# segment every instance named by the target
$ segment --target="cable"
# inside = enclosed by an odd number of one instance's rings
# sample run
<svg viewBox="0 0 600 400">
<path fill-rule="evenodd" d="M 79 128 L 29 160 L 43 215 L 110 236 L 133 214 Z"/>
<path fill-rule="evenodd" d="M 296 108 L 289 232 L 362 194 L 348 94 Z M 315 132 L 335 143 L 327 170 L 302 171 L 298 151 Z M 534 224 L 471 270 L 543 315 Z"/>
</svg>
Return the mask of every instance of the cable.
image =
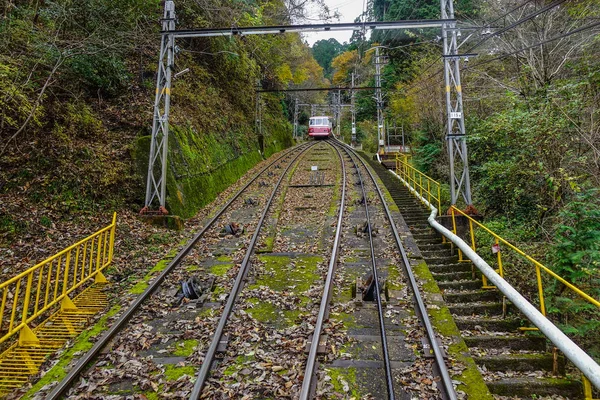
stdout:
<svg viewBox="0 0 600 400">
<path fill-rule="evenodd" d="M 536 17 L 565 2 L 567 0 L 557 0 L 552 3 L 531 14 L 530 14 L 525 17 L 502 29 L 487 36 L 465 51 L 467 54 L 487 41 L 492 38 L 500 35 L 520 25 L 525 22 L 530 20 Z"/>
<path fill-rule="evenodd" d="M 544 44 L 564 38 L 583 31 L 591 29 L 595 27 L 600 26 L 600 21 L 575 29 L 564 34 L 556 36 L 546 40 L 540 42 L 517 50 L 509 53 L 476 63 L 465 68 L 462 70 L 468 70 L 478 66 L 482 65 L 501 59 L 511 56 L 530 49 L 540 46 Z"/>
<path fill-rule="evenodd" d="M 572 35 L 578 33 L 600 26 L 600 21 L 575 29 L 566 33 L 562 34 L 523 48 L 486 60 L 479 62 L 464 68 L 463 71 L 470 70 L 476 67 L 511 56 L 530 49 L 538 47 L 544 44 L 558 40 Z M 413 95 L 431 87 L 431 85 L 428 85 L 411 94 Z"/>
<path fill-rule="evenodd" d="M 496 32 L 488 36 L 481 40 L 473 46 L 464 52 L 469 53 L 474 49 L 493 37 L 498 36 L 520 25 L 525 22 L 530 20 L 543 13 L 548 11 L 553 8 L 565 2 L 567 0 L 557 0 L 552 3 L 531 14 Z M 444 68 L 442 68 L 431 74 L 422 80 L 428 80 L 433 77 L 443 72 Z M 502 18 L 512 12 L 524 6 L 527 2 L 513 9 L 495 20 L 494 22 Z M 441 56 L 432 63 L 425 68 L 422 73 L 426 72 L 428 70 L 444 56 Z M 418 85 L 416 84 L 410 86 L 405 90 L 409 90 Z M 421 91 L 420 89 L 417 93 Z"/>
</svg>

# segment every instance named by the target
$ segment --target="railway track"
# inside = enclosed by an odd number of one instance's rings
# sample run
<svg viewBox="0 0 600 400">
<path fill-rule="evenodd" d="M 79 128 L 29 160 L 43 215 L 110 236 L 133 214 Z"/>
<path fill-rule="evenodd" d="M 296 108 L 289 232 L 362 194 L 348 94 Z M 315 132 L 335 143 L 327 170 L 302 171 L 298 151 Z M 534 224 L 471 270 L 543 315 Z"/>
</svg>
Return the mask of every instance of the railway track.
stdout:
<svg viewBox="0 0 600 400">
<path fill-rule="evenodd" d="M 232 197 L 215 215 L 176 255 L 165 268 L 122 314 L 94 345 L 90 350 L 83 355 L 65 377 L 53 389 L 46 398 L 51 399 L 57 399 L 66 394 L 67 391 L 86 369 L 88 364 L 94 361 L 100 352 L 109 347 L 115 336 L 125 329 L 128 323 L 150 299 L 155 292 L 166 283 L 175 288 L 179 282 L 177 278 L 172 280 L 172 275 L 177 274 L 177 270 L 185 261 L 202 239 L 210 232 L 219 237 L 221 225 L 227 225 L 231 228 L 231 219 L 236 212 L 231 210 L 235 204 L 244 204 L 251 200 L 250 204 L 253 208 L 257 208 L 260 201 L 250 197 L 242 198 L 246 196 L 263 195 L 267 192 L 263 188 L 270 186 L 268 181 L 273 180 L 276 175 L 275 170 L 281 169 L 281 163 L 288 162 L 281 173 L 270 198 L 272 199 L 280 183 L 295 160 L 314 144 L 303 144 L 280 156 L 264 168 Z M 237 248 L 249 245 L 238 241 L 235 235 L 231 235 L 231 239 L 228 244 Z M 148 343 L 148 335 L 138 334 L 137 340 L 141 337 Z M 228 257 L 227 267 L 231 267 L 232 258 Z M 142 319 L 153 319 L 158 316 L 154 314 L 148 317 Z M 257 232 L 261 222 L 259 222 L 253 227 Z M 262 215 L 266 214 L 268 203 L 263 209 Z M 213 244 L 220 241 L 213 236 Z M 215 307 L 215 303 L 208 303 L 209 307 Z M 154 313 L 158 313 L 162 310 L 154 308 Z M 239 274 L 244 274 L 242 267 Z M 217 243 L 222 247 L 225 243 Z M 254 234 L 251 241 L 256 239 Z M 142 350 L 146 344 L 142 344 Z M 249 216 L 250 221 L 253 216 Z"/>
<path fill-rule="evenodd" d="M 370 264 L 370 268 L 359 272 L 362 276 L 369 275 L 373 297 L 376 318 L 363 317 L 370 312 L 358 311 L 358 319 L 366 319 L 371 325 L 376 319 L 379 332 L 379 344 L 373 345 L 377 340 L 372 334 L 359 334 L 354 336 L 364 342 L 357 347 L 365 348 L 369 346 L 381 349 L 381 356 L 366 355 L 378 360 L 339 360 L 338 366 L 350 367 L 354 370 L 358 367 L 366 370 L 362 385 L 377 398 L 409 398 L 410 394 L 402 387 L 401 372 L 409 365 L 413 366 L 419 362 L 414 357 L 398 355 L 396 349 L 404 344 L 405 338 L 401 333 L 405 327 L 400 326 L 389 316 L 400 311 L 389 305 L 385 304 L 380 294 L 384 292 L 380 286 L 383 282 L 380 275 L 389 276 L 398 265 L 387 265 L 391 260 L 384 259 L 386 243 L 391 239 L 396 246 L 392 251 L 399 255 L 405 278 L 414 296 L 414 306 L 430 343 L 437 343 L 432 347 L 435 363 L 435 368 L 439 374 L 437 398 L 456 399 L 457 397 L 436 339 L 407 256 L 393 219 L 382 192 L 375 178 L 364 162 L 353 150 L 338 142 L 333 142 L 337 152 L 344 152 L 348 158 L 358 180 L 353 183 L 360 188 L 358 197 L 353 203 L 361 205 L 364 211 L 361 215 L 365 220 L 364 224 L 360 225 L 355 229 L 362 229 L 368 243 L 367 256 L 362 261 L 354 264 Z M 307 363 L 302 391 L 300 398 L 305 399 L 311 398 L 315 391 L 315 387 L 312 383 L 316 376 L 315 367 L 317 356 L 317 341 L 313 340 Z M 330 289 L 326 289 L 321 304 L 319 316 L 313 337 L 319 337 L 323 328 L 323 321 L 329 315 Z M 374 228 L 377 214 L 379 214 L 379 223 L 391 227 L 389 236 L 374 241 Z M 332 257 L 327 282 L 331 285 L 337 260 Z M 393 359 L 388 344 L 388 330 L 391 331 L 395 349 Z M 365 330 L 358 330 L 359 333 L 373 333 L 372 327 Z M 356 246 L 357 242 L 344 243 L 346 248 Z M 377 381 L 377 369 L 384 378 Z M 359 359 L 366 356 L 359 351 L 357 355 Z M 381 236 L 384 232 L 377 232 L 377 236 Z M 372 381 L 380 382 L 373 386 Z M 368 194 L 375 192 L 375 197 Z M 367 284 L 364 290 L 369 291 Z"/>
<path fill-rule="evenodd" d="M 402 370 L 420 363 L 423 353 L 400 360 L 397 353 L 408 335 L 423 335 L 432 343 L 437 343 L 400 237 L 377 181 L 363 160 L 352 150 L 339 142 L 303 145 L 276 159 L 242 188 L 173 259 L 165 269 L 52 391 L 47 399 L 61 398 L 77 381 L 79 388 L 88 384 L 79 377 L 102 350 L 102 361 L 89 370 L 96 377 L 120 365 L 119 377 L 103 379 L 105 394 L 111 394 L 128 387 L 149 394 L 179 389 L 178 396 L 188 392 L 191 399 L 254 396 L 309 399 L 315 396 L 327 398 L 327 370 L 351 365 L 378 369 L 381 379 L 375 388 L 357 378 L 355 389 L 372 398 L 410 398 L 411 389 L 404 388 Z M 348 260 L 353 243 L 349 237 L 353 227 L 349 219 L 366 220 L 359 242 L 365 246 L 358 276 L 372 275 L 374 301 L 366 300 L 357 313 L 367 315 L 368 334 L 353 335 L 352 341 L 359 346 L 377 349 L 372 360 L 336 360 L 345 333 L 343 324 L 330 320 L 331 307 L 351 290 L 339 286 L 343 282 L 338 273 L 340 254 Z M 431 376 L 436 398 L 457 399 L 440 349 L 436 344 L 433 348 L 434 364 L 426 361 L 426 373 Z M 384 278 L 398 273 L 398 265 L 402 265 L 402 275 L 414 297 L 414 303 L 394 305 L 382 298 Z M 414 306 L 424 332 L 415 334 L 393 318 L 399 313 L 411 314 Z M 185 290 L 197 291 L 202 301 L 185 299 L 177 291 L 182 281 Z M 198 271 L 211 273 L 195 281 L 186 279 Z M 246 234 L 235 234 L 240 225 L 246 228 Z M 163 379 L 169 372 L 175 371 L 175 378 Z M 314 163 L 320 166 L 318 172 L 310 171 Z M 195 365 L 201 366 L 194 382 Z M 312 337 L 305 349 L 306 337 L 312 332 Z M 389 231 L 384 234 L 379 227 L 385 225 Z M 181 303 L 172 305 L 173 296 Z M 314 204 L 307 208 L 302 201 Z M 224 227 L 235 232 L 222 232 Z"/>
</svg>

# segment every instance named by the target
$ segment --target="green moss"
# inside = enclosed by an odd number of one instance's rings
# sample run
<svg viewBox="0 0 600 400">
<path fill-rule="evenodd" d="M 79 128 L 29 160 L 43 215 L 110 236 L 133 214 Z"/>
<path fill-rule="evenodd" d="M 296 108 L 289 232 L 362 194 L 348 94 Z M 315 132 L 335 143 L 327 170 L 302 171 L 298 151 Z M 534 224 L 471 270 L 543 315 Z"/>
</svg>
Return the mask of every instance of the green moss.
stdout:
<svg viewBox="0 0 600 400">
<path fill-rule="evenodd" d="M 220 255 L 222 256 L 217 257 L 217 260 L 221 262 L 230 263 L 233 261 L 232 257 L 230 256 Z"/>
<path fill-rule="evenodd" d="M 166 380 L 170 381 L 174 381 L 185 375 L 191 376 L 195 376 L 195 371 L 194 367 L 190 366 L 178 366 L 170 364 L 166 364 L 164 374 Z"/>
<path fill-rule="evenodd" d="M 331 378 L 331 383 L 333 384 L 335 393 L 345 393 L 343 389 L 345 384 L 341 381 L 345 381 L 348 385 L 349 390 L 347 393 L 356 398 L 360 398 L 361 394 L 357 390 L 356 372 L 356 368 L 325 368 L 326 372 Z"/>
<path fill-rule="evenodd" d="M 473 359 L 469 356 L 468 348 L 462 339 L 459 331 L 449 310 L 443 302 L 437 304 L 440 308 L 428 308 L 428 313 L 432 324 L 436 332 L 444 336 L 450 336 L 461 339 L 448 347 L 448 355 L 466 367 L 460 375 L 453 376 L 453 379 L 463 382 L 458 386 L 458 390 L 462 390 L 467 394 L 467 398 L 480 399 L 493 399 Z M 422 284 L 422 291 L 426 293 L 435 294 L 439 294 L 440 291 L 425 262 L 421 262 L 416 266 L 412 267 L 415 274 Z M 433 304 L 436 302 L 429 302 Z"/>
<path fill-rule="evenodd" d="M 330 315 L 330 319 L 334 321 L 339 321 L 343 322 L 345 330 L 346 329 L 352 329 L 362 328 L 366 327 L 362 325 L 357 323 L 355 318 L 352 314 L 344 313 L 331 313 Z"/>
<path fill-rule="evenodd" d="M 224 132 L 216 126 L 213 130 L 198 132 L 193 125 L 172 124 L 170 128 L 169 143 L 169 155 L 170 167 L 167 171 L 167 209 L 173 214 L 185 218 L 192 217 L 201 208 L 216 198 L 218 194 L 236 181 L 264 157 L 259 150 L 260 145 L 249 132 Z M 265 157 L 292 145 L 289 124 L 264 120 L 270 132 L 263 137 L 263 148 Z M 150 141 L 150 136 L 138 138 L 133 151 L 133 157 L 140 175 L 146 175 Z"/>
<path fill-rule="evenodd" d="M 248 300 L 253 306 L 245 311 L 251 316 L 251 317 L 263 323 L 265 323 L 276 320 L 277 316 L 277 310 L 279 309 L 272 304 L 267 302 L 259 301 L 254 299 Z"/>
<path fill-rule="evenodd" d="M 308 290 L 313 282 L 319 278 L 317 271 L 317 265 L 322 261 L 322 257 L 316 256 L 298 256 L 293 259 L 285 256 L 262 255 L 257 258 L 264 263 L 263 267 L 265 274 L 261 276 L 257 280 L 256 284 L 259 285 L 267 286 L 276 291 L 289 290 L 295 293 L 301 293 Z"/>
<path fill-rule="evenodd" d="M 429 293 L 440 293 L 439 287 L 438 287 L 436 282 L 428 268 L 427 264 L 425 262 L 421 262 L 415 267 L 414 265 L 412 268 L 415 274 L 422 280 L 423 286 L 422 285 L 423 290 Z"/>
<path fill-rule="evenodd" d="M 247 364 L 253 363 L 255 362 L 255 358 L 253 354 L 252 355 L 248 355 L 238 356 L 235 360 L 235 362 L 227 367 L 223 373 L 223 375 L 228 376 L 230 376 L 237 371 L 238 371 L 244 368 L 242 367 Z"/>
<path fill-rule="evenodd" d="M 388 268 L 388 274 L 387 285 L 390 290 L 400 290 L 403 286 L 401 283 L 400 273 L 400 269 L 401 267 L 397 265 L 389 265 Z"/>
<path fill-rule="evenodd" d="M 76 356 L 89 350 L 96 342 L 91 340 L 107 329 L 107 323 L 108 319 L 120 311 L 120 305 L 115 305 L 105 314 L 100 318 L 96 324 L 81 333 L 75 340 L 74 345 L 63 353 L 56 365 L 49 370 L 39 381 L 35 383 L 29 391 L 24 395 L 23 399 L 31 399 L 40 389 L 48 384 L 62 380 L 70 369 L 70 363 Z"/>
<path fill-rule="evenodd" d="M 132 294 L 137 295 L 142 294 L 149 285 L 146 281 L 141 281 L 139 282 L 129 290 L 129 293 Z"/>
<path fill-rule="evenodd" d="M 219 276 L 223 276 L 235 265 L 231 264 L 215 264 L 210 267 L 210 272 L 215 275 Z"/>
<path fill-rule="evenodd" d="M 160 400 L 159 394 L 155 392 L 145 392 L 143 393 L 147 400 Z"/>
<path fill-rule="evenodd" d="M 151 269 L 142 279 L 129 290 L 129 293 L 136 295 L 142 294 L 149 285 L 149 281 L 154 277 L 154 275 L 163 271 L 177 254 L 177 247 L 172 250 Z M 185 240 L 179 243 L 180 245 L 186 242 Z"/>
<path fill-rule="evenodd" d="M 189 339 L 183 341 L 178 344 L 173 352 L 173 355 L 178 356 L 186 357 L 192 354 L 194 350 L 194 348 L 199 344 L 198 340 L 193 339 Z"/>
</svg>

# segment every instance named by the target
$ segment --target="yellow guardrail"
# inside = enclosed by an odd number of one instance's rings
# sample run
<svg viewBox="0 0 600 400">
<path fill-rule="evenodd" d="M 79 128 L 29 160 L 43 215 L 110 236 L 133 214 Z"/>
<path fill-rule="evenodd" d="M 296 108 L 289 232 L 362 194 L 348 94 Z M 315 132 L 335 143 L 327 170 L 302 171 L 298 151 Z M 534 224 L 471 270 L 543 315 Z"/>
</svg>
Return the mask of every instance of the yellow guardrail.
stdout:
<svg viewBox="0 0 600 400">
<path fill-rule="evenodd" d="M 0 284 L 0 343 L 4 342 L 19 332 L 19 345 L 40 343 L 29 325 L 35 320 L 60 302 L 61 309 L 67 310 L 76 308 L 69 297 L 71 293 L 93 279 L 97 282 L 107 282 L 102 272 L 112 262 L 116 224 L 116 213 L 114 213 L 111 224 L 10 279 Z"/>
<path fill-rule="evenodd" d="M 477 251 L 478 246 L 476 242 L 475 227 L 481 228 L 493 237 L 492 253 L 496 256 L 496 272 L 503 278 L 505 273 L 503 265 L 501 245 L 507 247 L 526 260 L 535 267 L 540 311 L 546 317 L 546 311 L 543 288 L 542 271 L 558 281 L 577 295 L 596 307 L 600 308 L 600 301 L 592 297 L 545 266 L 508 241 L 503 238 L 464 212 L 454 206 L 450 206 L 447 214 L 451 215 L 453 233 L 457 236 L 457 215 L 465 218 L 468 222 L 468 233 L 473 251 Z M 397 155 L 396 160 L 396 172 L 405 182 L 433 205 L 437 204 L 438 210 L 441 214 L 440 187 L 439 183 L 416 169 L 409 164 L 406 155 Z M 590 381 L 582 375 L 584 394 L 584 399 L 592 400 L 592 387 Z M 496 288 L 488 284 L 487 278 L 482 275 L 483 288 Z M 459 261 L 471 262 L 465 258 L 459 248 Z M 524 330 L 537 330 L 537 328 L 520 328 Z M 445 237 L 441 236 L 445 242 Z M 437 189 L 437 197 L 435 194 Z"/>
<path fill-rule="evenodd" d="M 452 217 L 453 234 L 457 234 L 456 214 L 468 219 L 469 225 L 470 247 L 476 252 L 477 246 L 474 230 L 474 226 L 482 229 L 492 236 L 494 241 L 492 252 L 495 253 L 497 266 L 496 272 L 504 279 L 504 271 L 502 263 L 501 249 L 500 244 L 507 247 L 526 260 L 535 267 L 536 273 L 537 288 L 540 311 L 546 317 L 546 311 L 543 288 L 542 271 L 546 273 L 561 283 L 568 288 L 574 293 L 596 307 L 600 308 L 600 301 L 592 297 L 551 270 L 485 226 L 464 212 L 453 206 L 449 210 Z M 592 400 L 592 387 L 589 380 L 584 376 L 582 376 L 584 391 L 584 398 L 587 400 Z M 483 274 L 482 278 L 483 284 L 483 288 L 494 288 L 494 286 L 489 286 L 486 278 Z M 459 248 L 459 261 L 471 261 L 463 259 L 462 253 Z M 537 328 L 531 328 L 525 327 L 520 330 L 537 330 Z"/>
<path fill-rule="evenodd" d="M 525 253 L 520 249 L 503 238 L 464 212 L 453 206 L 450 206 L 450 213 L 452 217 L 453 231 L 456 235 L 456 216 L 459 215 L 467 219 L 469 224 L 470 247 L 476 252 L 477 246 L 474 230 L 475 226 L 482 229 L 494 238 L 494 246 L 493 251 L 497 257 L 498 272 L 504 279 L 504 272 L 502 262 L 500 245 L 506 246 L 535 266 L 536 272 L 537 287 L 540 311 L 546 317 L 546 312 L 543 289 L 542 271 L 546 273 L 564 285 L 580 297 L 599 308 L 600 308 L 600 302 L 592 297 L 545 266 L 541 263 Z M 486 277 L 482 276 L 484 287 L 488 287 Z M 458 258 L 462 259 L 461 253 Z"/>
<path fill-rule="evenodd" d="M 396 154 L 396 174 L 398 175 L 412 186 L 422 197 L 427 199 L 430 204 L 437 204 L 438 211 L 441 212 L 441 184 L 432 178 L 421 172 L 409 164 L 407 155 Z"/>
</svg>

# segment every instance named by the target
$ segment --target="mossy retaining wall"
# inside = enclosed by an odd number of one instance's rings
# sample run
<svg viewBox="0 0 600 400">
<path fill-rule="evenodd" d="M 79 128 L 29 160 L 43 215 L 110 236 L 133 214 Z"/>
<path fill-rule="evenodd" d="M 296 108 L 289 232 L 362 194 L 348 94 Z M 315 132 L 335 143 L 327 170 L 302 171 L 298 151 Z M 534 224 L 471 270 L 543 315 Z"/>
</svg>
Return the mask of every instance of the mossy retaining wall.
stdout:
<svg viewBox="0 0 600 400">
<path fill-rule="evenodd" d="M 259 140 L 246 132 L 230 132 L 223 134 L 212 132 L 197 132 L 193 126 L 172 125 L 170 131 L 167 176 L 167 188 L 166 207 L 171 214 L 186 218 L 192 217 L 201 208 L 215 199 L 217 195 L 239 179 L 245 173 L 264 158 L 292 145 L 292 126 L 283 120 L 273 121 L 264 129 L 261 150 Z M 140 175 L 146 179 L 150 142 L 150 135 L 138 138 L 133 155 Z"/>
</svg>

